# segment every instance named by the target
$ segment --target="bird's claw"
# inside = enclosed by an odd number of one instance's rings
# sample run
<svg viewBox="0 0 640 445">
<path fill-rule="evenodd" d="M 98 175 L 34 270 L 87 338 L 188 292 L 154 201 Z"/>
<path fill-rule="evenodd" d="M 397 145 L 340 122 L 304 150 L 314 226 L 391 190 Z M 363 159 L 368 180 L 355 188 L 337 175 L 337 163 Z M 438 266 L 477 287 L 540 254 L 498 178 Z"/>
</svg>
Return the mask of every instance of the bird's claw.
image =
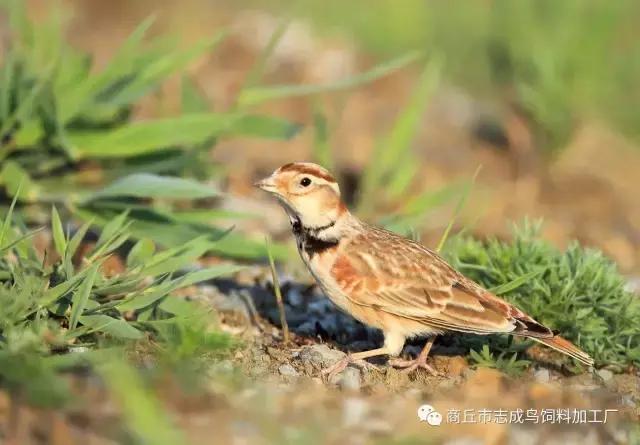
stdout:
<svg viewBox="0 0 640 445">
<path fill-rule="evenodd" d="M 329 367 L 321 371 L 321 375 L 327 375 L 327 381 L 332 381 L 340 373 L 346 369 L 348 365 L 352 364 L 362 369 L 367 370 L 374 370 L 378 371 L 379 368 L 363 359 L 354 359 L 351 355 L 347 355 L 347 356 L 341 359 Z"/>
<path fill-rule="evenodd" d="M 395 368 L 398 368 L 402 370 L 402 372 L 408 374 L 420 368 L 425 369 L 430 375 L 435 376 L 441 376 L 441 374 L 430 365 L 426 362 L 426 358 L 424 359 L 417 358 L 413 360 L 408 360 L 398 358 L 389 360 L 389 364 Z"/>
</svg>

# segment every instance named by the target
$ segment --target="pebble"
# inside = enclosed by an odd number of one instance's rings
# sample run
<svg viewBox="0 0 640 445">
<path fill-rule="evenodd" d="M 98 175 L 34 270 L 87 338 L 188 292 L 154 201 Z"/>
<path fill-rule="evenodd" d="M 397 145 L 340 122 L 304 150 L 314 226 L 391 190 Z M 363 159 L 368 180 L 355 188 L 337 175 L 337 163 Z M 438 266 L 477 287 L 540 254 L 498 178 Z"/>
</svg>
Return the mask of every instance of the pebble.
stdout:
<svg viewBox="0 0 640 445">
<path fill-rule="evenodd" d="M 601 369 L 596 371 L 596 372 L 601 379 L 605 382 L 606 382 L 610 381 L 613 377 L 614 376 L 613 372 L 607 369 Z"/>
<path fill-rule="evenodd" d="M 337 383 L 340 388 L 344 391 L 359 391 L 361 386 L 361 374 L 360 370 L 350 366 L 349 366 L 344 370 L 338 374 L 337 379 Z"/>
<path fill-rule="evenodd" d="M 283 364 L 278 368 L 279 372 L 282 376 L 289 377 L 297 377 L 299 374 L 293 366 L 289 364 Z"/>
<path fill-rule="evenodd" d="M 550 373 L 548 369 L 544 368 L 539 368 L 541 369 L 537 369 L 534 373 L 534 378 L 537 382 L 542 383 L 548 383 L 550 380 Z"/>
<path fill-rule="evenodd" d="M 632 396 L 630 395 L 623 395 L 621 398 L 621 405 L 624 406 L 632 408 L 635 408 L 636 406 Z"/>
<path fill-rule="evenodd" d="M 315 345 L 303 347 L 298 358 L 304 362 L 309 362 L 319 367 L 326 367 L 332 365 L 347 355 L 340 351 L 330 348 L 325 344 L 315 344 Z"/>
</svg>

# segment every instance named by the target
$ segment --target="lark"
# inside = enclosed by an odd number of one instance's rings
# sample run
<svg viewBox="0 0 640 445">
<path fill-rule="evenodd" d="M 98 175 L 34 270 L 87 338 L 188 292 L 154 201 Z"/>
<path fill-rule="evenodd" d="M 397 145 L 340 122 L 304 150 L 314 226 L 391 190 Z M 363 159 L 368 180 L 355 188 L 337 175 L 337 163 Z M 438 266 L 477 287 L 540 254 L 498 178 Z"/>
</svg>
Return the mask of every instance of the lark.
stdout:
<svg viewBox="0 0 640 445">
<path fill-rule="evenodd" d="M 532 339 L 567 355 L 588 366 L 594 365 L 591 357 L 567 340 L 557 335 L 518 308 L 496 296 L 456 270 L 434 251 L 414 241 L 361 221 L 349 211 L 342 201 L 339 187 L 335 179 L 325 168 L 312 163 L 299 162 L 286 164 L 255 185 L 276 197 L 288 216 L 301 258 L 328 298 L 339 308 L 364 324 L 380 329 L 384 335 L 383 347 L 348 355 L 325 371 L 334 375 L 352 362 L 361 362 L 369 357 L 389 355 L 391 365 L 411 371 L 421 367 L 434 374 L 436 372 L 426 361 L 434 339 L 439 334 L 454 332 L 480 334 L 506 333 Z M 398 358 L 407 338 L 428 337 L 421 353 L 413 361 Z"/>
</svg>

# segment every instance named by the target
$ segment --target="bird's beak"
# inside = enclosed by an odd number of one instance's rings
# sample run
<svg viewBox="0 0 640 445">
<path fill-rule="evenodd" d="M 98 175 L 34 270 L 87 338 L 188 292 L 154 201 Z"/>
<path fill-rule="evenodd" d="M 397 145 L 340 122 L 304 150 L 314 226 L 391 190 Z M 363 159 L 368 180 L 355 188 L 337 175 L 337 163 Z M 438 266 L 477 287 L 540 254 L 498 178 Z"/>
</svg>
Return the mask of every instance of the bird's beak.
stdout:
<svg viewBox="0 0 640 445">
<path fill-rule="evenodd" d="M 272 193 L 277 191 L 277 187 L 274 180 L 273 180 L 272 176 L 265 178 L 255 183 L 254 182 L 254 186 L 268 192 L 272 192 Z"/>
</svg>

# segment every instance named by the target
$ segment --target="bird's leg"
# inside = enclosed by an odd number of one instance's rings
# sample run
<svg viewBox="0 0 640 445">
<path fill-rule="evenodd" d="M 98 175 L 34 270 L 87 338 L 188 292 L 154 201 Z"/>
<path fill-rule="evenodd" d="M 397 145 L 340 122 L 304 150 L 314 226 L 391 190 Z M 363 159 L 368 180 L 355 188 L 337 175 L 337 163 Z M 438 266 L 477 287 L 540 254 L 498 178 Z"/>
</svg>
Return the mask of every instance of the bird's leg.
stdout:
<svg viewBox="0 0 640 445">
<path fill-rule="evenodd" d="M 409 373 L 419 368 L 422 368 L 426 370 L 432 375 L 438 375 L 438 372 L 431 366 L 427 362 L 427 358 L 436 337 L 430 337 L 419 355 L 414 360 L 406 360 L 398 358 L 389 360 L 389 362 L 393 367 L 402 368 L 404 372 Z"/>
<path fill-rule="evenodd" d="M 324 369 L 321 373 L 324 375 L 328 375 L 328 379 L 330 380 L 339 373 L 343 371 L 348 365 L 352 363 L 365 368 L 375 367 L 363 359 L 376 356 L 389 354 L 387 347 L 376 348 L 376 349 L 349 354 L 328 368 Z"/>
</svg>

